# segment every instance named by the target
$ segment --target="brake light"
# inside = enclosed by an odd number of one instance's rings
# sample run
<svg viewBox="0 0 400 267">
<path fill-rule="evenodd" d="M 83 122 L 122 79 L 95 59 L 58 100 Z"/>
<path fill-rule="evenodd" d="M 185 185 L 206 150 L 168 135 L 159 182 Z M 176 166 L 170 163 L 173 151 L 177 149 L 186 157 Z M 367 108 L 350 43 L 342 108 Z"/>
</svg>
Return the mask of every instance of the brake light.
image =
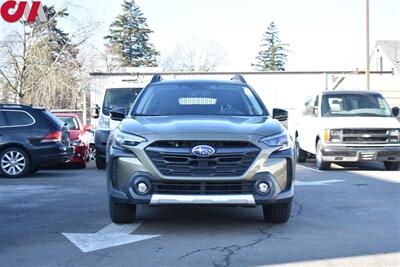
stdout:
<svg viewBox="0 0 400 267">
<path fill-rule="evenodd" d="M 61 142 L 62 136 L 62 132 L 60 131 L 54 131 L 56 132 L 52 132 L 44 136 L 41 142 L 42 143 L 60 142 Z"/>
</svg>

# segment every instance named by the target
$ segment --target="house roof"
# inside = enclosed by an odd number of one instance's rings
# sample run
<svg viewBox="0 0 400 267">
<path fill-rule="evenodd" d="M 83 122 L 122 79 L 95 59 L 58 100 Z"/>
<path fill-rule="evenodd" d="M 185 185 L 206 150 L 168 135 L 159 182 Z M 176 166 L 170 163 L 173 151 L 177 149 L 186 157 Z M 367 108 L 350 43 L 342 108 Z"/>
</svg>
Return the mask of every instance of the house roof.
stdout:
<svg viewBox="0 0 400 267">
<path fill-rule="evenodd" d="M 377 48 L 379 45 L 392 63 L 396 71 L 400 73 L 400 40 L 380 40 L 382 41 L 377 41 Z"/>
</svg>

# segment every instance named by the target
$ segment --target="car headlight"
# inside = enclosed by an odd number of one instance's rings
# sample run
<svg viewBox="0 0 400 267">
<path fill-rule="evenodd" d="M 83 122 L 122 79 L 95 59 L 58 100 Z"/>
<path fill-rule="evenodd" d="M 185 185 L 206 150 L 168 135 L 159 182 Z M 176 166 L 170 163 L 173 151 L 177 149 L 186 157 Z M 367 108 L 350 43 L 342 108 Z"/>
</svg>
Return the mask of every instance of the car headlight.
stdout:
<svg viewBox="0 0 400 267">
<path fill-rule="evenodd" d="M 400 129 L 392 129 L 394 130 L 389 130 L 389 142 L 400 142 Z"/>
<path fill-rule="evenodd" d="M 324 141 L 327 142 L 341 142 L 342 140 L 342 130 L 338 129 L 326 129 L 324 132 Z"/>
<path fill-rule="evenodd" d="M 267 137 L 260 139 L 260 143 L 261 142 L 270 147 L 279 148 L 279 150 L 284 150 L 288 149 L 292 147 L 292 141 L 288 134 L 285 132 L 281 133 L 280 134 Z"/>
<path fill-rule="evenodd" d="M 109 129 L 110 127 L 110 119 L 102 116 L 101 115 L 98 124 L 99 122 L 99 128 L 104 129 Z"/>
<path fill-rule="evenodd" d="M 115 148 L 120 149 L 124 149 L 127 147 L 134 147 L 138 145 L 143 142 L 147 141 L 146 139 L 140 136 L 135 135 L 126 133 L 119 130 L 116 130 L 115 134 L 114 132 L 114 137 L 112 141 L 112 146 Z"/>
</svg>

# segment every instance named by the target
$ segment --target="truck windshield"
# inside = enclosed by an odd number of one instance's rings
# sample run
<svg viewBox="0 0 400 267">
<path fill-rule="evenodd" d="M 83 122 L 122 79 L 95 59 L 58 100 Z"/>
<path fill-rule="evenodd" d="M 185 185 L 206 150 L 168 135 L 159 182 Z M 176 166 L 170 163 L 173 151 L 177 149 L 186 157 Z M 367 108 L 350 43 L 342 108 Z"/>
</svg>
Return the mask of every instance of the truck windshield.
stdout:
<svg viewBox="0 0 400 267">
<path fill-rule="evenodd" d="M 238 85 L 205 83 L 187 83 L 183 84 L 164 84 L 154 85 L 148 88 L 138 102 L 134 110 L 132 115 L 137 116 L 158 116 L 181 115 L 215 115 L 238 116 L 257 116 L 268 115 L 260 103 L 258 99 L 249 88 L 242 85 Z"/>
<path fill-rule="evenodd" d="M 107 89 L 106 92 L 103 105 L 103 114 L 107 116 L 110 114 L 110 111 L 116 108 L 125 108 L 128 110 L 131 106 L 135 100 L 141 89 L 136 88 L 119 88 L 117 89 Z"/>
<path fill-rule="evenodd" d="M 391 111 L 387 103 L 383 97 L 379 94 L 333 94 L 323 96 L 322 101 L 322 117 L 336 117 L 355 116 L 378 117 L 391 117 Z"/>
</svg>

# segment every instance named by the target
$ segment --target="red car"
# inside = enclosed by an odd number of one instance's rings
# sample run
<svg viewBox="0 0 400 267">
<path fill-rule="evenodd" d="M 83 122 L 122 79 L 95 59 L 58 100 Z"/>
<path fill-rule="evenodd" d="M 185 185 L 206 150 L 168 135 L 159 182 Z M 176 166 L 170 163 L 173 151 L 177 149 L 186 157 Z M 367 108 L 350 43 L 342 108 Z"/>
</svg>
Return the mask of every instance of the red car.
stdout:
<svg viewBox="0 0 400 267">
<path fill-rule="evenodd" d="M 89 150 L 90 146 L 89 141 L 87 135 L 87 131 L 91 130 L 91 126 L 83 126 L 78 115 L 74 114 L 64 113 L 56 113 L 55 115 L 60 119 L 66 123 L 66 125 L 69 129 L 70 135 L 70 139 L 75 149 L 75 151 L 72 160 L 68 164 L 76 166 L 83 168 L 86 168 L 86 163 L 89 158 Z"/>
</svg>

